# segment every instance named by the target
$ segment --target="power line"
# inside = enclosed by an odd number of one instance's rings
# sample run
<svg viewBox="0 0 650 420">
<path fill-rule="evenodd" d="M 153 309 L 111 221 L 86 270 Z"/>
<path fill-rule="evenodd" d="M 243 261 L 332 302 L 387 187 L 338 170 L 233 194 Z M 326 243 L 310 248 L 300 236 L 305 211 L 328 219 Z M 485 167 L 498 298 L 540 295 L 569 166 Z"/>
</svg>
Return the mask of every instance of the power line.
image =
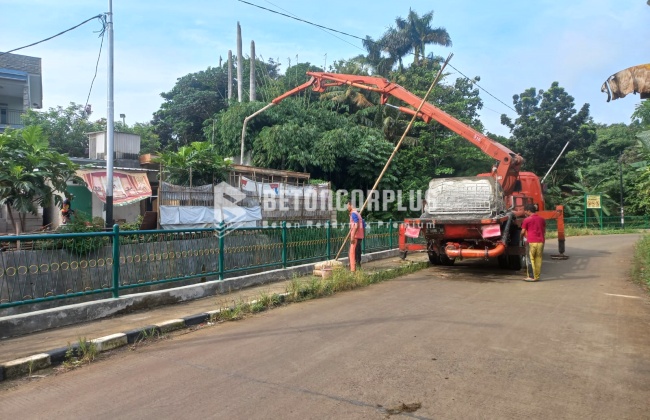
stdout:
<svg viewBox="0 0 650 420">
<path fill-rule="evenodd" d="M 334 32 L 377 45 L 381 46 L 381 44 L 368 38 L 362 38 L 358 36 L 344 32 L 318 24 L 293 16 L 257 5 L 244 0 L 238 0 L 238 1 L 263 10 L 302 22 L 322 29 L 323 30 Z M 449 64 L 447 64 L 477 87 L 502 104 L 513 111 L 516 112 L 513 108 L 493 95 L 488 91 L 473 80 L 465 75 L 460 70 Z M 350 44 L 364 51 L 366 51 L 361 48 L 352 44 Z M 416 56 L 413 52 L 408 54 Z M 427 57 L 422 56 L 423 60 Z M 274 4 L 269 1 L 265 0 L 269 3 Z M 336 37 L 334 34 L 329 34 Z"/>
<path fill-rule="evenodd" d="M 344 32 L 318 24 L 296 17 L 283 13 L 254 4 L 248 2 L 244 0 L 237 0 L 241 2 L 264 10 L 270 12 L 299 21 L 330 31 L 338 33 L 344 35 L 362 40 L 364 39 L 354 35 Z"/>
<path fill-rule="evenodd" d="M 363 49 L 352 43 L 344 39 L 333 34 L 327 30 L 326 30 L 322 28 L 318 28 L 322 31 L 350 45 L 363 51 Z M 264 0 L 268 3 L 278 8 L 279 9 L 284 11 L 290 14 L 299 20 L 298 16 L 283 8 L 267 0 Z"/>
<path fill-rule="evenodd" d="M 88 109 L 88 103 L 97 74 L 100 59 L 104 40 L 105 26 L 102 30 L 100 35 L 102 39 L 100 45 L 99 52 L 96 64 L 95 72 L 92 80 L 84 109 L 84 114 L 85 112 L 87 115 L 91 114 L 87 111 Z M 105 21 L 102 22 L 105 24 Z"/>
<path fill-rule="evenodd" d="M 100 19 L 104 25 L 104 29 L 102 29 L 102 35 L 105 28 L 104 14 L 99 14 L 88 19 L 72 27 L 54 35 L 44 39 L 25 46 L 16 48 L 2 53 L 0 53 L 0 56 L 33 46 L 39 44 L 57 37 L 77 28 L 90 21 L 94 19 Z"/>
</svg>

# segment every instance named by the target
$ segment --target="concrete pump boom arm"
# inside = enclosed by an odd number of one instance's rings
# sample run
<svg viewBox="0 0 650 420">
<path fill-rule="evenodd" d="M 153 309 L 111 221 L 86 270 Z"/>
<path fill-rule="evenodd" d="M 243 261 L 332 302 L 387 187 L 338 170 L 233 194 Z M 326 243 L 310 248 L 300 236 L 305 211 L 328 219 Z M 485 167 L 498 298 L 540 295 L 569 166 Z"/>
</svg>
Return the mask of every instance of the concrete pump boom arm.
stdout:
<svg viewBox="0 0 650 420">
<path fill-rule="evenodd" d="M 425 101 L 417 116 L 426 122 L 434 120 L 461 136 L 498 162 L 492 172 L 498 183 L 502 186 L 505 195 L 510 195 L 514 190 L 520 169 L 524 161 L 522 157 L 503 145 L 489 138 L 436 107 Z M 412 115 L 416 114 L 416 109 L 423 100 L 399 85 L 380 77 L 320 72 L 306 72 L 311 78 L 305 83 L 283 94 L 272 100 L 271 104 L 245 119 L 242 134 L 242 148 L 246 124 L 248 120 L 273 105 L 277 104 L 286 98 L 311 87 L 316 92 L 323 92 L 330 87 L 346 85 L 380 94 L 380 101 L 382 105 L 386 104 L 389 96 L 395 97 L 414 108 L 402 107 L 397 107 L 400 111 Z"/>
</svg>

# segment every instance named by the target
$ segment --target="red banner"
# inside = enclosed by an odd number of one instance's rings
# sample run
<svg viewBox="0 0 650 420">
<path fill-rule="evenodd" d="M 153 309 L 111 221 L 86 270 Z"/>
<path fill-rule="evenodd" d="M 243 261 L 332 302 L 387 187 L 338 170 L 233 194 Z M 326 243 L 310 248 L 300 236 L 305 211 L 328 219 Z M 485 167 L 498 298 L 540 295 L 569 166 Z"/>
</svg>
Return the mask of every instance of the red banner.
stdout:
<svg viewBox="0 0 650 420">
<path fill-rule="evenodd" d="M 152 192 L 146 173 L 118 171 L 113 171 L 113 202 L 115 206 L 123 206 L 137 202 L 151 196 Z M 77 175 L 84 179 L 87 184 L 87 188 L 96 195 L 102 202 L 106 203 L 106 187 L 107 181 L 106 170 L 78 170 Z"/>
</svg>

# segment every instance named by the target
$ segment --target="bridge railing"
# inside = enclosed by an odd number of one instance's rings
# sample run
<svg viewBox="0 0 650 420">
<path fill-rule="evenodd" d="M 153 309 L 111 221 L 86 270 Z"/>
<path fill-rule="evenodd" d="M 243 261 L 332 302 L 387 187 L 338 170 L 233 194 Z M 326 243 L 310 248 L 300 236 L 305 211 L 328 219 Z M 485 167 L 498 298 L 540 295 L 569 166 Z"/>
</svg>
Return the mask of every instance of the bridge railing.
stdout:
<svg viewBox="0 0 650 420">
<path fill-rule="evenodd" d="M 172 283 L 185 284 L 209 280 L 223 280 L 230 277 L 335 258 L 349 231 L 349 224 L 328 224 L 308 226 L 292 225 L 283 222 L 273 226 L 261 227 L 218 228 L 140 231 L 121 231 L 117 225 L 110 232 L 49 234 L 5 236 L 0 239 L 0 308 L 95 295 L 99 298 L 119 296 L 133 292 L 138 288 L 149 287 Z M 364 253 L 397 248 L 397 223 L 368 222 L 362 249 Z M 349 249 L 345 246 L 339 257 L 346 257 Z"/>
</svg>

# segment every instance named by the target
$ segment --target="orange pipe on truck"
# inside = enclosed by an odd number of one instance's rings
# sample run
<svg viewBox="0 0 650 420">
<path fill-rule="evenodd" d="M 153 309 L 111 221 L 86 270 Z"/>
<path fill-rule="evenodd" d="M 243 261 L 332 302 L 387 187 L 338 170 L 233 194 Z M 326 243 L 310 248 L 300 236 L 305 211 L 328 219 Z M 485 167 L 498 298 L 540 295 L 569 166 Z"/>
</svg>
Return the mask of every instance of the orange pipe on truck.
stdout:
<svg viewBox="0 0 650 420">
<path fill-rule="evenodd" d="M 506 245 L 500 241 L 495 247 L 496 248 L 482 250 L 478 249 L 471 249 L 463 248 L 460 246 L 457 247 L 458 244 L 448 244 L 445 248 L 445 254 L 450 258 L 486 258 L 496 257 L 504 253 L 506 249 Z"/>
</svg>

